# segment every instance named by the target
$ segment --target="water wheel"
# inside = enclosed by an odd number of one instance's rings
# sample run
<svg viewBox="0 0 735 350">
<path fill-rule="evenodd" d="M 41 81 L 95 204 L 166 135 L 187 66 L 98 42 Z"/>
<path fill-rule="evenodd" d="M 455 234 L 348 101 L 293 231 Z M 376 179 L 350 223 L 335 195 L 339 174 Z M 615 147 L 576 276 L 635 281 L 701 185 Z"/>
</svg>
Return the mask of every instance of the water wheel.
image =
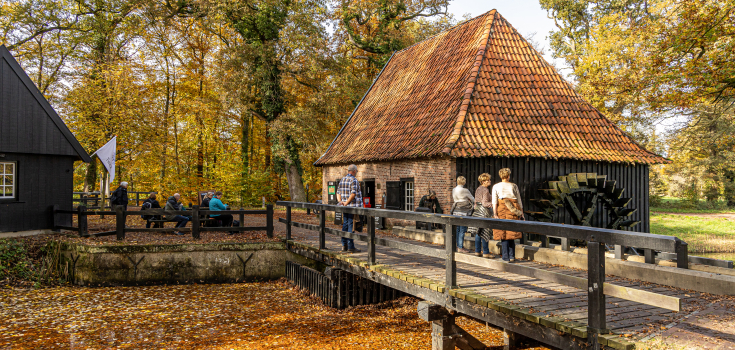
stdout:
<svg viewBox="0 0 735 350">
<path fill-rule="evenodd" d="M 631 202 L 632 198 L 621 197 L 625 188 L 617 188 L 615 180 L 607 180 L 607 175 L 598 175 L 594 173 L 573 173 L 566 176 L 559 176 L 559 181 L 548 181 L 548 188 L 539 189 L 541 199 L 532 199 L 531 202 L 544 211 L 538 212 L 525 211 L 536 220 L 547 222 L 552 222 L 555 210 L 566 208 L 576 225 L 589 226 L 598 206 L 602 204 L 610 218 L 610 222 L 606 227 L 610 229 L 620 229 L 633 227 L 641 222 L 629 219 L 638 209 L 624 208 Z"/>
</svg>

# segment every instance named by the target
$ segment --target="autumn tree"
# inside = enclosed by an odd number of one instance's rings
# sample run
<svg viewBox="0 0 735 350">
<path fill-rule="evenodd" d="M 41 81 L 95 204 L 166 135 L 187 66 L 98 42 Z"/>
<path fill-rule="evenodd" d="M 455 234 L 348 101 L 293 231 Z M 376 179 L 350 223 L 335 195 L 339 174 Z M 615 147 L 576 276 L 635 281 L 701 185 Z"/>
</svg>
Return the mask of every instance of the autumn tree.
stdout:
<svg viewBox="0 0 735 350">
<path fill-rule="evenodd" d="M 341 22 L 350 43 L 366 53 L 365 57 L 373 70 L 380 69 L 385 65 L 392 53 L 418 41 L 406 30 L 420 19 L 436 17 L 440 15 L 447 15 L 448 0 L 380 0 L 373 2 L 343 0 L 337 11 L 341 16 Z M 429 26 L 433 22 L 424 22 Z"/>
</svg>

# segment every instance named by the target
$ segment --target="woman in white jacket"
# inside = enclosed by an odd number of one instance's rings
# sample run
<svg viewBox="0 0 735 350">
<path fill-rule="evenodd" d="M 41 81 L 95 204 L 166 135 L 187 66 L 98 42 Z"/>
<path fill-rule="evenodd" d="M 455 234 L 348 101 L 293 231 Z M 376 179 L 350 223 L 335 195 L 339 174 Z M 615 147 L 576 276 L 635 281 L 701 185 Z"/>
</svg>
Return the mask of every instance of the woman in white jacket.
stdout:
<svg viewBox="0 0 735 350">
<path fill-rule="evenodd" d="M 468 216 L 472 210 L 475 199 L 474 198 L 469 190 L 463 187 L 466 183 L 466 178 L 460 175 L 457 179 L 457 186 L 453 189 L 452 194 L 454 203 L 452 209 L 451 214 L 454 215 Z M 463 248 L 464 237 L 467 230 L 467 226 L 457 226 L 457 247 L 459 252 L 465 253 L 469 253 L 469 250 Z"/>
</svg>

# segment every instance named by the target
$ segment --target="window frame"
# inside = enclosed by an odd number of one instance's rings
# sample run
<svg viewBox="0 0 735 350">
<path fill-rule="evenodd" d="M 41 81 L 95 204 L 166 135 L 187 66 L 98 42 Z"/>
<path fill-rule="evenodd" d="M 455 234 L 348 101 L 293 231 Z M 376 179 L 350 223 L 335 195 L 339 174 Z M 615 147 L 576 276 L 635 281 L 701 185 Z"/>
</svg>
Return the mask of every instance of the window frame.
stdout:
<svg viewBox="0 0 735 350">
<path fill-rule="evenodd" d="M 415 182 L 412 180 L 405 180 L 404 183 L 404 206 L 406 211 L 415 211 Z M 410 190 L 410 196 L 408 195 Z"/>
<path fill-rule="evenodd" d="M 2 165 L 0 172 L 0 200 L 11 201 L 18 199 L 17 181 L 18 183 L 18 165 L 16 161 L 0 161 L 0 165 Z M 12 179 L 12 185 L 5 185 L 5 176 L 10 175 Z M 6 169 L 8 164 L 13 165 L 13 173 L 6 173 Z M 5 196 L 5 188 L 11 187 L 12 195 L 10 196 Z"/>
</svg>

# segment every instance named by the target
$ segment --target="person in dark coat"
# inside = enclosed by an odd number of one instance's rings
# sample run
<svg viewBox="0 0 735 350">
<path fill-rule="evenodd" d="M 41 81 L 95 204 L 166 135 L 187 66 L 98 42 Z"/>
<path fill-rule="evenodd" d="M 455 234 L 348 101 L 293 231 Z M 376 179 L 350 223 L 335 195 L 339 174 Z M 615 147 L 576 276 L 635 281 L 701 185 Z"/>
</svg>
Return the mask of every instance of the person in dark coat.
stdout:
<svg viewBox="0 0 735 350">
<path fill-rule="evenodd" d="M 142 209 L 161 209 L 160 203 L 157 201 L 157 197 L 156 193 L 152 192 L 147 199 L 143 202 Z M 152 223 L 148 220 L 160 220 L 162 216 L 158 215 L 145 215 L 144 217 L 147 221 L 146 228 L 150 228 Z M 158 223 L 156 223 L 155 227 L 159 227 L 161 225 Z"/>
<path fill-rule="evenodd" d="M 209 191 L 204 197 L 201 203 L 200 207 L 205 208 L 205 207 L 208 208 L 211 200 L 213 198 L 214 194 L 214 192 Z"/>
<path fill-rule="evenodd" d="M 429 190 L 427 194 L 422 197 L 419 203 L 419 207 L 426 207 L 432 210 L 432 213 L 436 213 L 443 214 L 443 211 L 437 199 L 435 191 Z"/>
<path fill-rule="evenodd" d="M 128 211 L 127 210 L 128 200 L 128 196 L 127 191 L 128 183 L 123 181 L 117 189 L 111 194 L 110 201 L 113 210 L 115 206 L 120 205 L 124 206 L 124 210 Z"/>
<path fill-rule="evenodd" d="M 180 197 L 180 193 L 175 193 L 173 196 L 169 197 L 165 205 L 164 210 L 167 211 L 182 211 L 182 205 L 179 201 Z M 174 228 L 180 228 L 185 227 L 189 219 L 188 217 L 174 214 L 164 215 L 165 220 L 169 220 L 176 221 L 177 223 Z M 173 232 L 177 235 L 183 235 L 185 234 L 179 231 Z"/>
</svg>

